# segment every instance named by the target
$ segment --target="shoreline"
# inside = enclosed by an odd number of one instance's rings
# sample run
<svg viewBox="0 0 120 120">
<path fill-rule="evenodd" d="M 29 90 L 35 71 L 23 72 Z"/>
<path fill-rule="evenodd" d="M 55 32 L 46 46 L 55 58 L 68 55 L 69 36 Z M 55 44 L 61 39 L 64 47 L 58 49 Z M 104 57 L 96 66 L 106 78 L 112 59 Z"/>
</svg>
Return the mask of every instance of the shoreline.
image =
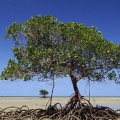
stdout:
<svg viewBox="0 0 120 120">
<path fill-rule="evenodd" d="M 0 97 L 0 108 L 4 109 L 5 108 L 13 106 L 17 107 L 21 107 L 25 105 L 26 106 L 30 109 L 35 109 L 40 108 L 45 109 L 47 103 L 50 98 L 49 97 L 45 98 L 41 98 L 40 96 L 36 97 L 32 96 L 34 97 L 27 96 L 23 97 L 17 96 L 18 97 L 14 96 L 7 97 L 4 96 Z M 93 106 L 104 106 L 109 107 L 115 110 L 120 109 L 120 97 L 107 97 L 101 96 L 103 97 L 98 96 L 100 97 L 90 97 L 90 102 L 91 102 Z M 71 97 L 56 97 L 54 96 L 53 98 L 52 105 L 56 104 L 54 103 L 59 103 L 63 106 L 67 103 L 70 98 Z M 88 100 L 89 100 L 89 97 L 84 97 Z"/>
</svg>

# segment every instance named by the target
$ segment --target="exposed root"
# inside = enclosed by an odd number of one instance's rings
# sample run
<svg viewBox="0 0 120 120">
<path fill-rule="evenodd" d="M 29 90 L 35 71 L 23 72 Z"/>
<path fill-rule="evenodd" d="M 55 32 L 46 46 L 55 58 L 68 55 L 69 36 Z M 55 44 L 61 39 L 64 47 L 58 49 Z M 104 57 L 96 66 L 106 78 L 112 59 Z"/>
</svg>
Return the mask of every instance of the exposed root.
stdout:
<svg viewBox="0 0 120 120">
<path fill-rule="evenodd" d="M 42 109 L 30 109 L 26 106 L 22 106 L 21 108 L 13 107 L 9 107 L 4 109 L 0 109 L 0 120 L 118 120 L 116 119 L 120 118 L 120 110 L 115 111 L 108 107 L 101 106 L 93 107 L 91 103 L 87 100 L 84 98 L 83 97 L 80 106 L 79 105 L 77 102 L 72 99 L 69 101 L 65 107 L 62 107 L 60 103 L 56 103 L 56 104 L 52 106 L 53 105 L 48 106 L 48 108 L 46 110 Z"/>
</svg>

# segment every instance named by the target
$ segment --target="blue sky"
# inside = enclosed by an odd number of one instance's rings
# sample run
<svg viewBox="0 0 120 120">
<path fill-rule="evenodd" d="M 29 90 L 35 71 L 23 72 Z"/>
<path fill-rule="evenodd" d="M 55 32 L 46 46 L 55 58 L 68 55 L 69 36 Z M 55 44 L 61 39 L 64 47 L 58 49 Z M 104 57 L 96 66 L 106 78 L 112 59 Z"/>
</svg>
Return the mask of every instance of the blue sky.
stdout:
<svg viewBox="0 0 120 120">
<path fill-rule="evenodd" d="M 2 71 L 7 65 L 8 60 L 13 58 L 13 55 L 11 49 L 13 45 L 12 41 L 8 40 L 4 41 L 3 37 L 6 33 L 6 28 L 11 24 L 16 21 L 17 22 L 23 22 L 30 18 L 31 17 L 39 14 L 43 16 L 47 15 L 51 15 L 58 19 L 61 22 L 67 22 L 65 23 L 73 22 L 82 23 L 89 27 L 94 26 L 103 33 L 104 38 L 117 44 L 120 44 L 120 1 L 118 0 L 0 0 L 0 42 L 0 56 L 1 54 L 0 62 L 0 74 Z M 52 83 L 41 83 L 35 80 L 26 82 L 20 80 L 14 81 L 6 81 L 2 80 L 4 81 L 0 81 L 0 96 L 38 96 L 39 94 L 39 90 L 41 89 L 45 89 L 51 92 L 52 85 L 49 85 Z M 106 83 L 91 83 L 91 95 L 94 96 L 120 96 L 120 86 L 112 82 L 108 82 Z M 70 96 L 73 92 L 72 84 L 71 83 L 70 78 L 62 78 L 55 81 L 55 88 L 54 95 L 57 96 Z M 88 95 L 88 88 L 87 81 L 83 80 L 81 80 L 78 84 L 80 90 L 83 96 L 84 95 Z"/>
</svg>

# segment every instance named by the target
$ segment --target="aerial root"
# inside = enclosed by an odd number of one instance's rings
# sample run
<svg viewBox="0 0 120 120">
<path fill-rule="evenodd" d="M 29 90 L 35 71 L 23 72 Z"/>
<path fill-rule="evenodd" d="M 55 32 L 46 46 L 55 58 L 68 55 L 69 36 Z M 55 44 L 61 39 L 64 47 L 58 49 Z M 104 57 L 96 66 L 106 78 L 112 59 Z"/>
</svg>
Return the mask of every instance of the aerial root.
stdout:
<svg viewBox="0 0 120 120">
<path fill-rule="evenodd" d="M 50 104 L 46 110 L 42 109 L 30 109 L 26 106 L 22 106 L 21 108 L 15 107 L 14 106 L 3 109 L 0 109 L 0 120 L 118 120 L 116 119 L 120 118 L 120 110 L 115 111 L 108 107 L 100 106 L 93 107 L 88 100 L 84 99 L 83 98 L 81 105 L 79 106 L 75 101 L 71 101 L 66 105 L 68 106 L 63 108 L 61 104 L 60 103 L 56 103 L 56 104 L 52 106 Z"/>
</svg>

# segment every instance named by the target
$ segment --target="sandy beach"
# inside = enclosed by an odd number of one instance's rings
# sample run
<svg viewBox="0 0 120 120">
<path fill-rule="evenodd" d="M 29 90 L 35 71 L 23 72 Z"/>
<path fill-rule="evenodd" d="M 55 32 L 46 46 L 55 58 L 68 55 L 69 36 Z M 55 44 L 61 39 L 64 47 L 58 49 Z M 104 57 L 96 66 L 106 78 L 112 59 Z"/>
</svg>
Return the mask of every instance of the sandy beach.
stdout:
<svg viewBox="0 0 120 120">
<path fill-rule="evenodd" d="M 46 98 L 34 97 L 0 97 L 0 110 L 5 111 L 3 112 L 16 111 L 18 107 L 19 108 L 24 110 L 35 109 L 42 109 L 40 108 L 45 109 L 46 107 L 46 105 L 50 98 Z M 99 105 L 100 106 L 105 106 L 110 107 L 115 110 L 120 109 L 120 97 L 91 97 L 90 100 L 93 106 Z M 62 107 L 63 106 L 69 101 L 70 97 L 53 97 L 52 105 L 54 105 L 56 103 L 61 103 Z M 28 116 L 28 117 L 24 119 L 27 120 L 31 120 L 33 119 Z M 89 99 L 87 96 L 86 99 Z M 44 119 L 47 120 L 49 119 Z M 116 119 L 119 120 L 120 120 L 120 119 Z"/>
<path fill-rule="evenodd" d="M 31 109 L 35 109 L 40 108 L 44 109 L 45 108 L 47 103 L 49 99 L 49 98 L 32 97 L 0 97 L 0 108 L 4 109 L 4 108 L 13 106 L 18 107 L 22 107 L 24 105 L 28 106 Z M 99 105 L 100 106 L 105 106 L 110 107 L 115 110 L 120 109 L 120 97 L 91 97 L 90 100 L 93 106 Z M 61 103 L 62 107 L 63 106 L 67 103 L 70 98 L 68 97 L 53 97 L 53 99 L 52 104 L 54 105 L 56 103 Z M 89 99 L 88 96 L 87 99 Z"/>
</svg>

